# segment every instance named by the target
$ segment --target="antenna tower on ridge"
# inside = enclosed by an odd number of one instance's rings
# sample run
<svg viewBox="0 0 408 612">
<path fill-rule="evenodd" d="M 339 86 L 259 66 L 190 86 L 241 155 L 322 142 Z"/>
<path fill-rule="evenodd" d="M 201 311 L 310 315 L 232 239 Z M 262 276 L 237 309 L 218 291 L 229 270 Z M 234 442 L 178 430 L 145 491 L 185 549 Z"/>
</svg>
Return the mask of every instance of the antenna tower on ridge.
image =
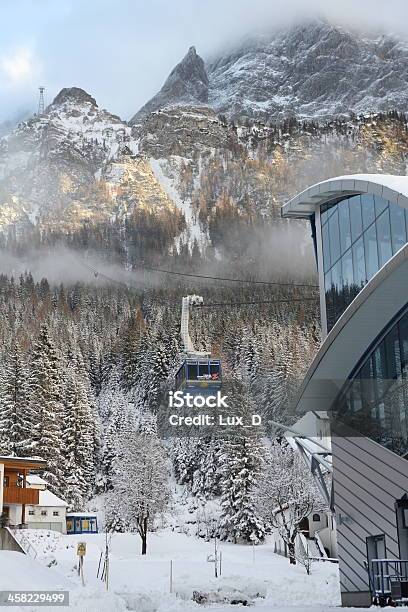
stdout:
<svg viewBox="0 0 408 612">
<path fill-rule="evenodd" d="M 45 109 L 44 96 L 45 87 L 43 86 L 39 86 L 39 95 L 38 110 L 38 114 L 39 116 L 43 114 Z"/>
</svg>

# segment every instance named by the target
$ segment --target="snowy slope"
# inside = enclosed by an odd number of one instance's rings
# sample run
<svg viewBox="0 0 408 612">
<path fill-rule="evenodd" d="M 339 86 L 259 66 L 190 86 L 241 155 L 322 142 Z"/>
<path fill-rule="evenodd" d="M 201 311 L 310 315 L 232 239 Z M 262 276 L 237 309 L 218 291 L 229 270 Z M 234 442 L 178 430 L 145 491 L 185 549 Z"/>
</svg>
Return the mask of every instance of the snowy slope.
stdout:
<svg viewBox="0 0 408 612">
<path fill-rule="evenodd" d="M 208 236 L 201 228 L 196 214 L 194 214 L 191 198 L 182 198 L 177 188 L 177 184 L 180 176 L 180 168 L 183 163 L 188 164 L 191 160 L 177 156 L 172 156 L 169 160 L 150 158 L 150 164 L 156 178 L 171 200 L 175 203 L 177 207 L 184 215 L 186 223 L 186 230 L 181 234 L 176 243 L 176 247 L 181 243 L 187 243 L 191 246 L 196 239 L 198 246 L 202 246 L 209 242 Z M 199 174 L 195 179 L 199 183 Z"/>
<path fill-rule="evenodd" d="M 40 591 L 68 591 L 70 604 L 68 609 L 77 612 L 124 612 L 126 608 L 125 601 L 119 596 L 112 594 L 108 594 L 99 588 L 84 588 L 69 578 L 62 575 L 60 571 L 47 567 L 43 564 L 21 553 L 1 550 L 0 555 L 0 590 L 23 591 L 27 590 Z M 14 605 L 5 607 L 4 609 L 11 609 L 16 612 L 41 612 L 45 607 L 27 606 L 22 607 Z M 45 608 L 50 612 L 58 612 L 62 607 L 49 606 Z"/>
<path fill-rule="evenodd" d="M 35 562 L 29 557 L 21 553 L 1 550 L 0 553 L 0 590 L 23 589 L 32 589 L 43 590 L 52 588 L 55 590 L 67 589 L 70 585 L 69 580 L 60 573 Z"/>
</svg>

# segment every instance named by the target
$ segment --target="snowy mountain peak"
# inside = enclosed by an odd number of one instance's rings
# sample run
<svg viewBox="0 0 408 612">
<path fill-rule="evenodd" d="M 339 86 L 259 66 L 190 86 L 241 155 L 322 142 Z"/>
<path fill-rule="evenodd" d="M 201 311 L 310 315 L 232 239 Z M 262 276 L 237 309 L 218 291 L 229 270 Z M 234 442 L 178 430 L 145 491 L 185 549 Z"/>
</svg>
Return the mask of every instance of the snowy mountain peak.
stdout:
<svg viewBox="0 0 408 612">
<path fill-rule="evenodd" d="M 84 90 L 78 87 L 72 87 L 68 88 L 63 88 L 57 95 L 54 99 L 49 108 L 64 105 L 68 103 L 73 104 L 78 104 L 80 105 L 86 103 L 92 106 L 97 108 L 98 106 L 95 99 L 89 94 Z"/>
<path fill-rule="evenodd" d="M 187 53 L 181 61 L 171 72 L 159 93 L 155 96 L 131 119 L 130 124 L 138 123 L 145 116 L 151 112 L 165 107 L 183 104 L 199 105 L 207 102 L 208 98 L 208 77 L 203 59 L 198 55 L 194 46 L 191 46 Z"/>
<path fill-rule="evenodd" d="M 408 42 L 393 36 L 357 32 L 321 19 L 315 19 L 289 26 L 268 34 L 250 36 L 235 47 L 221 53 L 204 63 L 193 46 L 180 63 L 173 69 L 163 87 L 133 118 L 134 122 L 149 112 L 169 106 L 207 104 L 215 111 L 231 117 L 248 117 L 262 120 L 281 119 L 294 116 L 300 118 L 326 118 L 344 114 L 396 110 L 405 111 L 408 101 Z"/>
</svg>

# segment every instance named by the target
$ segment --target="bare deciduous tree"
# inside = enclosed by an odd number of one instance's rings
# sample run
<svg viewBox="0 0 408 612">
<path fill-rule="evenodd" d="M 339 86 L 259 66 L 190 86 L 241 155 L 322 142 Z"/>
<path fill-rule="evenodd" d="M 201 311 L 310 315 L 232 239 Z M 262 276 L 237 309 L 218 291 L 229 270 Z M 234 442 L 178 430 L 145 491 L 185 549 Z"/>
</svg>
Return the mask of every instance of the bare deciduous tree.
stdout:
<svg viewBox="0 0 408 612">
<path fill-rule="evenodd" d="M 147 532 L 152 528 L 155 518 L 167 508 L 170 499 L 169 476 L 165 456 L 165 451 L 161 443 L 155 436 L 135 434 L 131 436 L 124 436 L 119 439 L 113 484 L 113 490 L 110 496 L 112 507 L 119 513 L 123 522 L 130 530 L 139 532 L 142 542 L 142 555 L 147 553 Z"/>
<path fill-rule="evenodd" d="M 280 536 L 287 545 L 290 563 L 296 565 L 296 539 L 301 530 L 301 523 L 317 506 L 321 507 L 323 503 L 311 476 L 308 472 L 299 454 L 286 444 L 276 442 L 271 446 L 266 459 L 265 468 L 259 482 L 258 497 L 258 509 L 265 522 L 278 531 Z"/>
</svg>

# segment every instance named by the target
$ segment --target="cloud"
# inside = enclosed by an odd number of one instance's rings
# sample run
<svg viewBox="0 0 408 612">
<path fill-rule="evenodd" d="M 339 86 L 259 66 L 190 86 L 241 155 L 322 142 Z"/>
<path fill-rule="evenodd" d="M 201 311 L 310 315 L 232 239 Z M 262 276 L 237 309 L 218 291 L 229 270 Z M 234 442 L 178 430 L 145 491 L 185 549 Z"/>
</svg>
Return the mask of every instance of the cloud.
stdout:
<svg viewBox="0 0 408 612">
<path fill-rule="evenodd" d="M 38 71 L 38 65 L 37 65 L 31 50 L 23 47 L 17 49 L 10 54 L 0 57 L 0 69 L 7 82 L 8 85 L 13 87 L 18 86 L 25 85 L 31 82 L 33 78 Z"/>
<path fill-rule="evenodd" d="M 408 0 L 306 0 L 179 0 L 172 2 L 165 0 L 58 0 L 19 0 L 15 2 L 2 2 L 0 29 L 0 121 L 14 113 L 15 107 L 35 109 L 38 97 L 38 85 L 46 85 L 46 102 L 50 102 L 62 87 L 79 86 L 90 92 L 100 105 L 128 119 L 153 95 L 158 91 L 171 70 L 193 44 L 204 58 L 210 59 L 225 47 L 233 46 L 244 37 L 254 32 L 269 32 L 289 22 L 320 16 L 356 29 L 380 29 L 387 33 L 408 34 Z"/>
</svg>

